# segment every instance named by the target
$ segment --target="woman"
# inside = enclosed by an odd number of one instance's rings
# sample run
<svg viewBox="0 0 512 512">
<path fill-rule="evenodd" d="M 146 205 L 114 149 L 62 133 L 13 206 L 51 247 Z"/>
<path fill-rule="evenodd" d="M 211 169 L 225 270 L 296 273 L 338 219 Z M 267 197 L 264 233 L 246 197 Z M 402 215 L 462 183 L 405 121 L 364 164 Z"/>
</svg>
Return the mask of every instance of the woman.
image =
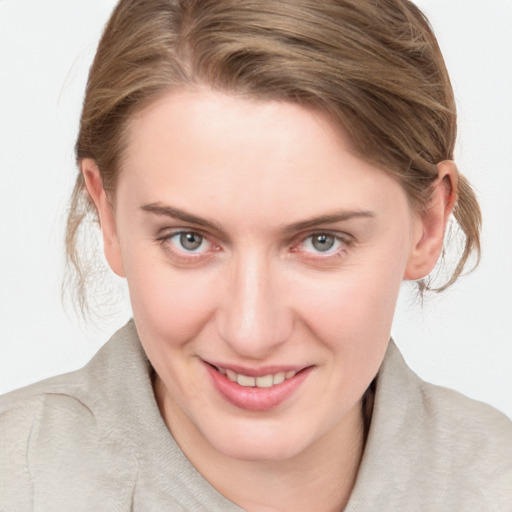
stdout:
<svg viewBox="0 0 512 512">
<path fill-rule="evenodd" d="M 69 255 L 83 281 L 84 273 L 76 247 L 83 219 L 92 213 L 99 218 L 107 261 L 114 272 L 128 280 L 134 319 L 114 336 L 84 369 L 4 396 L 2 446 L 9 471 L 3 473 L 2 506 L 7 510 L 433 510 L 506 510 L 512 508 L 512 426 L 506 418 L 490 408 L 420 381 L 407 367 L 389 336 L 398 292 L 402 280 L 417 280 L 423 293 L 434 286 L 427 280 L 441 253 L 447 222 L 452 213 L 463 233 L 464 249 L 451 277 L 437 288 L 446 288 L 459 277 L 472 253 L 479 253 L 480 212 L 473 191 L 452 161 L 456 118 L 451 86 L 435 38 L 419 10 L 407 1 L 218 1 L 121 0 L 107 25 L 90 72 L 76 149 L 80 169 L 73 196 L 67 236 Z"/>
</svg>

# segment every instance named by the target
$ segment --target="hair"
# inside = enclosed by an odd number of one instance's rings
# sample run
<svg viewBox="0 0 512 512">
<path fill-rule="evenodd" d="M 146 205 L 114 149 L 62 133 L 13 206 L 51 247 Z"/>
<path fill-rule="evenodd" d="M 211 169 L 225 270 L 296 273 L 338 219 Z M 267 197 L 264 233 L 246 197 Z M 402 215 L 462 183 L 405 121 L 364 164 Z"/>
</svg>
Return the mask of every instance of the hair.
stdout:
<svg viewBox="0 0 512 512">
<path fill-rule="evenodd" d="M 113 199 L 127 141 L 127 128 L 134 115 L 162 95 L 178 89 L 204 87 L 255 99 L 293 102 L 325 113 L 348 134 L 358 155 L 380 167 L 399 181 L 416 209 L 427 208 L 438 172 L 436 163 L 452 159 L 456 135 L 456 110 L 453 92 L 442 55 L 431 27 L 422 12 L 407 0 L 120 0 L 107 23 L 90 70 L 76 147 L 76 161 L 91 157 L 98 165 L 105 190 Z M 458 195 L 453 214 L 462 235 L 462 251 L 454 270 L 443 285 L 433 288 L 428 281 L 420 281 L 420 289 L 442 290 L 453 283 L 462 273 L 473 253 L 479 258 L 481 214 L 474 192 L 466 179 L 459 175 Z M 83 174 L 79 171 L 72 196 L 67 225 L 66 242 L 68 261 L 75 269 L 80 305 L 86 304 L 87 268 L 77 247 L 83 225 L 96 216 L 95 208 L 85 189 Z"/>
</svg>

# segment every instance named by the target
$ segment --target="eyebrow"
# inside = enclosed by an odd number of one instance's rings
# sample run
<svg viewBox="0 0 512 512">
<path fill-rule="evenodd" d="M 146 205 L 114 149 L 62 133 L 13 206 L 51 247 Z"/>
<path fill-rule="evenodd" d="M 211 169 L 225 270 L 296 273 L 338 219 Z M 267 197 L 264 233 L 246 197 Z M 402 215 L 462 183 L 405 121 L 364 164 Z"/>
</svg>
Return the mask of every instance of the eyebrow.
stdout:
<svg viewBox="0 0 512 512">
<path fill-rule="evenodd" d="M 313 228 L 317 226 L 350 220 L 354 218 L 375 218 L 374 212 L 366 210 L 339 210 L 284 226 L 283 231 L 287 233 L 295 232 Z M 213 220 L 200 217 L 180 209 L 157 202 L 141 206 L 141 209 L 154 214 L 168 217 L 218 231 L 224 231 L 222 225 Z"/>
<path fill-rule="evenodd" d="M 284 227 L 284 232 L 295 232 L 304 230 L 327 224 L 333 224 L 338 222 L 347 221 L 356 218 L 374 218 L 375 216 L 374 212 L 367 210 L 339 210 L 302 221 L 297 222 Z"/>
<path fill-rule="evenodd" d="M 219 231 L 224 231 L 220 224 L 213 220 L 202 218 L 177 208 L 159 203 L 152 203 L 141 206 L 142 210 L 159 215 L 168 217 L 190 223 L 207 228 Z"/>
</svg>

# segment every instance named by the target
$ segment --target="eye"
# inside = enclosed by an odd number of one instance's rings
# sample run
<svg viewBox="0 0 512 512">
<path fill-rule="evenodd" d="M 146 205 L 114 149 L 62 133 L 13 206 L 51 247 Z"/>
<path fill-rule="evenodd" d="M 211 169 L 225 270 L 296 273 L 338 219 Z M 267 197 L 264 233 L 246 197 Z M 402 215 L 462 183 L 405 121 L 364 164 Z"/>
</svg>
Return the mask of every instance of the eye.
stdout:
<svg viewBox="0 0 512 512">
<path fill-rule="evenodd" d="M 171 232 L 164 233 L 155 240 L 162 249 L 171 262 L 181 265 L 189 266 L 192 265 L 198 265 L 210 261 L 214 253 L 221 251 L 221 247 L 209 235 L 204 234 L 200 231 L 175 228 Z"/>
<path fill-rule="evenodd" d="M 210 244 L 205 237 L 198 233 L 193 231 L 185 231 L 183 232 L 178 232 L 169 237 L 168 240 L 173 249 L 182 252 L 200 254 L 206 252 L 210 248 Z"/>
<path fill-rule="evenodd" d="M 305 252 L 321 254 L 332 254 L 337 252 L 346 244 L 345 240 L 340 237 L 330 233 L 314 233 L 301 241 L 300 248 Z"/>
</svg>

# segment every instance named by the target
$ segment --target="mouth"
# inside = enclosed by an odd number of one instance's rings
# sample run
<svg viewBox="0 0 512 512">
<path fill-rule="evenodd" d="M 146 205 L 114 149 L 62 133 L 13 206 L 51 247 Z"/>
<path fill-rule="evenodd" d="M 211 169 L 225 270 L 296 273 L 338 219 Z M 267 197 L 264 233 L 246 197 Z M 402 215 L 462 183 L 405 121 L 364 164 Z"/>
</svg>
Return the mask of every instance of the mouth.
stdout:
<svg viewBox="0 0 512 512">
<path fill-rule="evenodd" d="M 314 367 L 310 366 L 297 369 L 285 368 L 273 368 L 254 370 L 248 370 L 228 368 L 215 364 L 206 362 L 205 366 L 212 379 L 214 386 L 224 399 L 239 408 L 251 411 L 260 412 L 272 410 L 293 396 L 299 389 L 311 373 Z"/>
<path fill-rule="evenodd" d="M 253 387 L 262 388 L 270 388 L 293 378 L 299 371 L 294 370 L 282 371 L 274 373 L 270 373 L 260 376 L 254 376 L 246 375 L 242 373 L 238 373 L 231 369 L 213 365 L 210 364 L 211 367 L 221 374 L 227 377 L 231 382 L 235 382 L 243 387 L 255 388 Z"/>
</svg>

